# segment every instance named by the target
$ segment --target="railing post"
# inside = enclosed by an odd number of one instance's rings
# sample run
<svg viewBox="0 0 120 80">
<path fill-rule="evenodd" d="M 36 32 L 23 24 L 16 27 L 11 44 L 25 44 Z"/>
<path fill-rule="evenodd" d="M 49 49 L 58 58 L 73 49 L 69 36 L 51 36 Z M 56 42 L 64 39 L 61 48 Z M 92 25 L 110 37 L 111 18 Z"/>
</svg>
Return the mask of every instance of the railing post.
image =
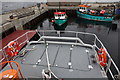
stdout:
<svg viewBox="0 0 120 80">
<path fill-rule="evenodd" d="M 109 59 L 108 64 L 106 70 L 106 74 L 110 68 L 111 64 L 111 59 Z"/>
<path fill-rule="evenodd" d="M 78 38 L 78 33 L 76 33 L 76 38 Z M 77 44 L 77 39 L 76 42 Z"/>
<path fill-rule="evenodd" d="M 28 44 L 29 42 L 28 33 L 26 34 L 27 42 Z"/>
<path fill-rule="evenodd" d="M 60 37 L 60 31 L 57 31 L 58 36 Z"/>
<path fill-rule="evenodd" d="M 96 45 L 96 38 L 95 36 L 94 45 Z"/>
</svg>

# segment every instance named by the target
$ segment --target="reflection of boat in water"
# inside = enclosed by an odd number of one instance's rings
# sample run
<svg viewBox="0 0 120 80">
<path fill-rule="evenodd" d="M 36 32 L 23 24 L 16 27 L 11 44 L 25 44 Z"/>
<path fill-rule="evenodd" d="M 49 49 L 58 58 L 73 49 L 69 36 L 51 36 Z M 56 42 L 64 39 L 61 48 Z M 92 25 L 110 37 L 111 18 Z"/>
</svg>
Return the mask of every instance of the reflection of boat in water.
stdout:
<svg viewBox="0 0 120 80">
<path fill-rule="evenodd" d="M 41 78 L 48 79 L 55 78 L 59 80 L 65 78 L 87 78 L 87 80 L 92 79 L 92 80 L 95 79 L 95 80 L 99 78 L 101 79 L 108 80 L 108 76 L 111 76 L 114 80 L 115 76 L 120 76 L 120 73 L 116 65 L 110 56 L 106 49 L 102 43 L 95 34 L 82 32 L 66 31 L 45 31 L 39 30 L 41 31 L 36 31 L 39 36 L 40 36 L 37 41 L 31 41 L 25 40 L 27 43 L 26 47 L 25 47 L 18 53 L 18 51 L 16 49 L 17 46 L 22 46 L 19 44 L 15 44 L 15 45 L 8 43 L 10 44 L 8 45 L 12 47 L 6 47 L 7 49 L 1 49 L 4 50 L 4 51 L 10 48 L 11 54 L 15 54 L 15 52 L 20 55 L 17 55 L 17 57 L 13 60 L 18 63 L 19 63 L 18 68 L 19 68 L 18 71 L 13 70 L 13 68 L 9 71 L 11 72 L 5 71 L 12 65 L 14 68 L 15 66 L 16 65 L 12 63 L 7 65 L 2 70 L 3 75 L 0 76 L 3 78 L 8 78 L 10 79 L 19 78 L 18 76 L 18 72 L 23 75 L 23 77 L 31 80 L 31 78 Z M 14 43 L 19 43 L 19 40 L 23 39 L 20 37 L 15 40 L 11 42 Z M 115 73 L 113 73 L 114 70 L 118 71 Z M 111 66 L 115 68 L 111 70 Z M 27 37 L 26 35 L 31 32 L 29 32 L 24 36 Z M 9 55 L 5 57 L 9 57 L 11 55 Z M 6 55 L 8 54 L 6 51 Z M 15 58 L 16 55 L 14 55 Z M 21 68 L 19 66 L 20 64 Z M 16 74 L 13 73 L 15 72 Z"/>
<path fill-rule="evenodd" d="M 65 30 L 65 29 L 67 25 L 67 19 L 68 21 L 67 17 L 66 12 L 54 12 L 54 18 L 52 20 L 55 30 Z"/>
<path fill-rule="evenodd" d="M 61 26 L 53 24 L 54 25 L 54 29 L 57 30 L 65 30 L 65 29 L 67 26 L 67 22 L 65 23 Z"/>
<path fill-rule="evenodd" d="M 91 6 L 85 5 L 79 5 L 80 8 L 75 12 L 77 12 L 77 16 L 85 19 L 98 21 L 102 21 L 109 22 L 113 21 L 113 17 L 114 19 L 113 15 L 106 13 L 105 14 L 105 10 L 101 10 L 100 12 L 98 11 L 91 10 L 87 9 Z"/>
<path fill-rule="evenodd" d="M 80 24 L 89 25 L 87 24 L 96 25 L 103 25 L 107 27 L 111 27 L 112 25 L 112 23 L 110 22 L 104 22 L 91 20 L 85 19 L 79 17 L 76 19 L 76 23 Z"/>
</svg>

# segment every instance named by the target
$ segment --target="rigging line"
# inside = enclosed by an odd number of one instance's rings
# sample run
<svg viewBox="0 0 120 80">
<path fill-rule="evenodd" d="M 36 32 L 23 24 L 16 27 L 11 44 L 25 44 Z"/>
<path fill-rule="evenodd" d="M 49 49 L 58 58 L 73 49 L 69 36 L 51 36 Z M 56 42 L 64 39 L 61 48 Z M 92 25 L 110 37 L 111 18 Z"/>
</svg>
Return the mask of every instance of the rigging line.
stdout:
<svg viewBox="0 0 120 80">
<path fill-rule="evenodd" d="M 85 70 L 72 68 L 73 70 L 84 71 L 90 71 L 92 69 Z M 51 66 L 54 67 L 66 69 L 70 69 L 66 67 L 55 66 Z"/>
<path fill-rule="evenodd" d="M 55 78 L 59 79 L 52 71 L 50 67 L 49 59 L 48 50 L 47 52 L 48 46 L 46 43 L 46 52 L 47 64 L 48 69 Z"/>
<path fill-rule="evenodd" d="M 53 67 L 55 63 L 59 52 L 60 46 L 60 44 L 57 50 L 57 54 L 56 52 L 55 58 L 53 63 Z"/>
<path fill-rule="evenodd" d="M 92 69 L 84 70 L 80 69 L 72 68 L 73 70 L 84 71 L 90 71 Z M 70 69 L 67 67 L 55 66 L 50 66 L 53 67 L 61 68 L 66 69 Z M 25 65 L 33 65 L 31 66 L 35 65 L 37 64 L 35 64 L 23 63 Z M 36 65 L 39 66 L 47 67 L 47 65 Z"/>
<path fill-rule="evenodd" d="M 90 66 L 91 64 L 89 56 L 89 52 L 86 52 L 88 56 L 88 61 Z M 86 49 L 87 49 L 87 48 L 86 47 Z"/>
<path fill-rule="evenodd" d="M 71 62 L 72 56 L 72 50 L 70 50 L 70 55 L 69 62 Z M 72 49 L 72 48 L 71 47 L 71 49 Z"/>
<path fill-rule="evenodd" d="M 44 51 L 38 60 L 38 62 L 36 64 L 38 65 L 40 62 L 46 50 L 45 48 Z M 40 60 L 40 61 L 39 62 L 39 60 Z"/>
<path fill-rule="evenodd" d="M 49 47 L 47 45 L 46 50 L 46 56 L 48 69 L 49 70 L 51 71 L 50 66 L 48 54 L 47 48 Z"/>
<path fill-rule="evenodd" d="M 37 64 L 35 64 L 23 63 L 25 65 L 33 65 L 31 66 L 35 65 Z M 42 66 L 47 67 L 47 65 L 36 65 L 38 66 Z"/>
</svg>

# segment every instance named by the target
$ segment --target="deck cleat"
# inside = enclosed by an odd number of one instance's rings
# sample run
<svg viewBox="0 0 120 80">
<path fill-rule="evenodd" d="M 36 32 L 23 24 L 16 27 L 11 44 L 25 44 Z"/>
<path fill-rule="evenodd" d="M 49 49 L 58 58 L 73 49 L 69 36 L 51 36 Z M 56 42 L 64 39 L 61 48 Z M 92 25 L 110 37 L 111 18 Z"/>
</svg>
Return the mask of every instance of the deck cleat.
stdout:
<svg viewBox="0 0 120 80">
<path fill-rule="evenodd" d="M 38 62 L 39 64 L 41 61 L 41 59 L 39 59 Z"/>
<path fill-rule="evenodd" d="M 86 49 L 85 51 L 88 53 L 89 53 L 89 50 Z"/>
<path fill-rule="evenodd" d="M 68 65 L 71 66 L 73 64 L 70 62 L 68 62 Z"/>
<path fill-rule="evenodd" d="M 88 65 L 89 70 L 90 69 L 93 69 L 93 66 L 92 65 Z"/>
<path fill-rule="evenodd" d="M 72 49 L 74 46 L 75 45 L 72 45 Z"/>
<path fill-rule="evenodd" d="M 71 52 L 73 49 L 74 48 L 70 48 Z"/>
</svg>

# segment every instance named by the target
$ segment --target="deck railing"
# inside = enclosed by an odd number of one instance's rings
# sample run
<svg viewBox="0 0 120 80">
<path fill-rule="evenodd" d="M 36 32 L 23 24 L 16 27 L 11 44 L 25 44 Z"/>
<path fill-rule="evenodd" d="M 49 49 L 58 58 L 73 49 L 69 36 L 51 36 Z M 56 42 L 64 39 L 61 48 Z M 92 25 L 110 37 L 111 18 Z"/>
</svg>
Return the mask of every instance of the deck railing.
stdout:
<svg viewBox="0 0 120 80">
<path fill-rule="evenodd" d="M 63 37 L 67 37 L 65 36 L 69 37 L 76 38 L 74 39 L 78 38 L 82 41 L 83 41 L 84 44 L 90 44 L 91 45 L 97 49 L 98 51 L 101 47 L 102 48 L 106 51 L 107 55 L 107 59 L 108 59 L 107 63 L 107 67 L 106 68 L 100 67 L 107 73 L 105 74 L 109 73 L 110 74 L 112 79 L 115 80 L 116 80 L 116 76 L 115 78 L 116 75 L 120 75 L 120 72 L 117 66 L 113 60 L 105 47 L 98 37 L 94 34 L 92 33 L 81 32 L 69 31 L 62 31 L 48 30 L 36 30 L 37 34 L 41 37 L 40 38 L 43 36 L 53 36 L 57 38 Z M 25 39 L 22 43 L 18 44 L 21 45 L 25 43 L 28 43 L 29 42 L 28 35 L 29 33 L 36 32 L 34 31 L 29 31 L 27 32 L 16 39 L 13 41 L 20 41 L 18 40 L 25 36 L 26 37 L 26 41 Z M 4 52 L 5 54 L 3 55 L 7 54 L 5 52 L 5 48 L 7 48 L 7 46 L 6 46 L 2 49 L 0 49 L 0 51 Z M 83 38 L 88 38 L 88 43 L 85 43 L 87 42 L 83 40 L 85 39 Z M 91 36 L 92 38 L 91 44 L 89 42 L 91 41 L 89 39 L 91 38 L 89 37 L 88 36 Z M 114 66 L 114 69 L 116 70 L 115 74 L 112 70 L 113 68 Z M 3 59 L 4 61 L 5 56 L 4 58 L 0 60 L 0 63 Z M 113 66 L 112 69 L 111 70 L 111 66 Z M 39 38 L 38 42 L 40 40 Z M 78 43 L 77 40 L 76 43 Z M 86 36 L 87 34 L 87 37 Z"/>
<path fill-rule="evenodd" d="M 30 33 L 37 32 L 35 31 L 29 31 L 25 33 L 14 40 L 12 41 L 16 41 L 19 45 L 21 48 L 21 45 L 22 45 L 29 42 L 29 39 L 28 34 Z M 7 45 L 5 46 L 1 49 L 0 50 L 2 57 L 1 55 L 2 59 L 0 59 L 0 63 L 1 62 L 6 59 L 9 60 L 7 57 L 8 56 L 6 52 L 6 51 L 8 47 Z M 21 38 L 25 38 L 23 42 L 21 44 L 20 41 L 19 40 L 23 39 Z M 11 56 L 10 60 L 12 58 Z"/>
</svg>

